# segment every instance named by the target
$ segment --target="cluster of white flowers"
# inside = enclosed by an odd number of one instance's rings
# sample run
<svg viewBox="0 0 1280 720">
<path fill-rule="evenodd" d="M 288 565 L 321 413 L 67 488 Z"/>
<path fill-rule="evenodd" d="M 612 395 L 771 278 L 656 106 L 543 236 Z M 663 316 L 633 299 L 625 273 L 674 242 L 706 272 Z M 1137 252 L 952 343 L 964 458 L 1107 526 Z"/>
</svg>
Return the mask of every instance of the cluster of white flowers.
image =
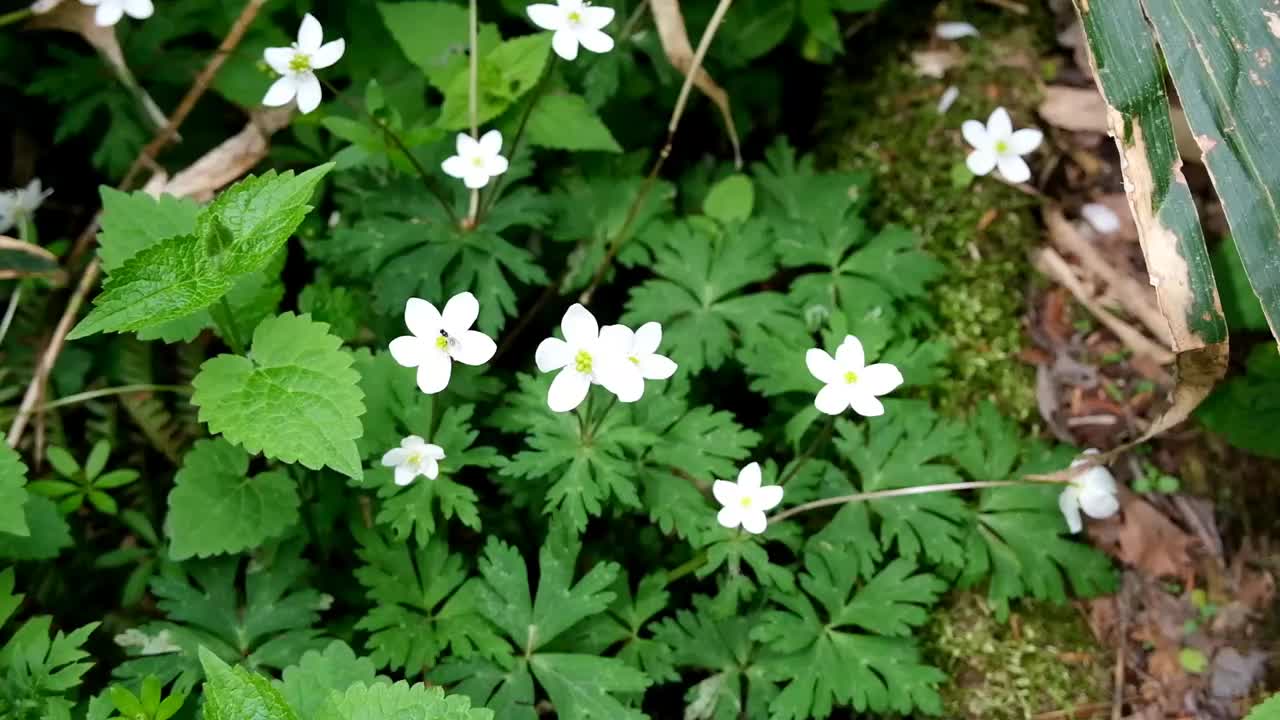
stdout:
<svg viewBox="0 0 1280 720">
<path fill-rule="evenodd" d="M 44 190 L 39 178 L 35 178 L 27 186 L 0 192 L 0 233 L 4 233 L 23 222 L 32 218 L 35 212 L 47 197 L 53 193 L 52 189 Z"/>
<path fill-rule="evenodd" d="M 612 325 L 600 328 L 594 316 L 582 304 L 574 304 L 564 314 L 561 324 L 563 339 L 552 337 L 543 340 L 536 350 L 535 361 L 540 372 L 559 371 L 548 392 L 548 405 L 554 412 L 566 412 L 577 408 L 586 397 L 592 384 L 602 385 L 624 403 L 636 402 L 644 394 L 644 380 L 662 380 L 672 377 L 678 366 L 668 358 L 656 353 L 662 334 L 661 325 L 655 322 L 645 323 L 636 332 L 622 325 Z"/>
</svg>

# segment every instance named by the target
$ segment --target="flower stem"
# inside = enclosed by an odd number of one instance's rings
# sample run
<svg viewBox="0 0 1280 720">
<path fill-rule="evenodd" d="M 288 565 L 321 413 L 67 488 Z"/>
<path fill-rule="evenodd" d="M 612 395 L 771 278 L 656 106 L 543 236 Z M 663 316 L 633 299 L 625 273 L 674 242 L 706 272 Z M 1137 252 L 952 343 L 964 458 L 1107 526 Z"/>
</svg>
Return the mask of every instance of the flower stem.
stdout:
<svg viewBox="0 0 1280 720">
<path fill-rule="evenodd" d="M 25 20 L 35 13 L 28 7 L 16 10 L 0 15 L 0 27 L 2 27 Z"/>
<path fill-rule="evenodd" d="M 829 415 L 827 422 L 811 443 L 800 455 L 787 473 L 779 479 L 778 484 L 783 485 L 798 473 L 801 468 L 818 450 L 823 444 L 830 440 L 837 416 Z"/>
<path fill-rule="evenodd" d="M 848 503 L 861 502 L 885 498 L 973 489 L 1020 486 L 1047 482 L 1031 479 L 999 481 L 978 481 L 916 486 L 858 493 L 816 500 L 793 507 L 770 518 L 768 523 L 773 524 L 810 510 Z M 1048 481 L 1052 484 L 1061 484 L 1054 481 Z"/>
<path fill-rule="evenodd" d="M 707 554 L 705 550 L 699 552 L 689 560 L 669 572 L 666 577 L 666 584 L 669 585 L 681 578 L 694 572 L 705 564 L 707 560 Z"/>
<path fill-rule="evenodd" d="M 479 141 L 478 104 L 478 17 L 477 0 L 469 0 L 469 96 L 468 101 L 471 135 L 473 140 Z M 466 221 L 467 227 L 472 228 L 477 224 L 480 207 L 480 190 L 477 188 L 470 191 L 468 215 Z"/>
<path fill-rule="evenodd" d="M 68 396 L 46 403 L 40 407 L 40 412 L 108 396 L 138 392 L 171 392 L 190 395 L 192 391 L 190 387 L 178 385 L 135 384 L 88 391 Z"/>
<path fill-rule="evenodd" d="M 593 436 L 603 423 L 617 402 L 617 395 L 611 395 L 609 401 L 590 428 L 590 433 Z"/>
<path fill-rule="evenodd" d="M 522 113 L 510 147 L 508 151 L 510 159 L 514 161 L 533 111 L 544 94 L 554 67 L 558 58 L 553 52 L 549 52 L 549 58 L 544 65 L 543 73 L 533 91 L 531 96 Z M 498 177 L 492 189 L 486 195 L 477 218 L 477 223 L 482 215 L 489 211 L 499 198 L 504 185 L 506 174 Z"/>
</svg>

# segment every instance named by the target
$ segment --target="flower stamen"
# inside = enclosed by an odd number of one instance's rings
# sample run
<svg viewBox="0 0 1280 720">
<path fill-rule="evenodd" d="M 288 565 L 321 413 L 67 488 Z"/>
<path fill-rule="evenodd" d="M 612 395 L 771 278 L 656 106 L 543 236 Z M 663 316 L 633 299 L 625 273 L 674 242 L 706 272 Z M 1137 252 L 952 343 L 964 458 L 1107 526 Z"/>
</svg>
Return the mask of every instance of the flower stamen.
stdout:
<svg viewBox="0 0 1280 720">
<path fill-rule="evenodd" d="M 291 72 L 298 73 L 310 72 L 312 68 L 309 55 L 298 52 L 289 61 L 288 67 Z"/>
<path fill-rule="evenodd" d="M 591 354 L 586 350 L 579 350 L 575 357 L 575 368 L 577 372 L 585 374 L 591 373 L 593 368 L 593 359 Z"/>
<path fill-rule="evenodd" d="M 857 382 L 858 376 L 855 372 L 851 371 L 846 371 L 843 377 L 846 384 L 852 384 Z"/>
</svg>

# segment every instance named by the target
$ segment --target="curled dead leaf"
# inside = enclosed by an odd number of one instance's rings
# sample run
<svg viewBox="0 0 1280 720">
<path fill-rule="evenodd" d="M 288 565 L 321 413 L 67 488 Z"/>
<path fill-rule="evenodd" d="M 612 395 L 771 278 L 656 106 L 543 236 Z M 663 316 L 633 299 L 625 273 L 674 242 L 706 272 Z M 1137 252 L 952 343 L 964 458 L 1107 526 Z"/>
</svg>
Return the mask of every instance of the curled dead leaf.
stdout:
<svg viewBox="0 0 1280 720">
<path fill-rule="evenodd" d="M 1096 88 L 1083 88 L 1061 85 L 1050 85 L 1044 89 L 1044 98 L 1037 110 L 1042 119 L 1055 127 L 1071 131 L 1105 133 L 1109 131 L 1106 102 Z"/>
</svg>

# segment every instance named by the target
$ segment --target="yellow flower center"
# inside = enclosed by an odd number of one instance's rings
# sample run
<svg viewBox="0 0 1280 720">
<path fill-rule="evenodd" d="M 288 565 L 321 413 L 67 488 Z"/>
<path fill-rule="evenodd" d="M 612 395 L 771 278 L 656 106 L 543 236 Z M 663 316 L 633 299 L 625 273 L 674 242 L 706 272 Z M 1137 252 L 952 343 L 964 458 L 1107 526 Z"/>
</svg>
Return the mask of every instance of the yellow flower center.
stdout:
<svg viewBox="0 0 1280 720">
<path fill-rule="evenodd" d="M 422 463 L 423 459 L 422 454 L 418 452 L 414 452 L 408 457 L 407 464 L 414 467 L 418 466 Z"/>
<path fill-rule="evenodd" d="M 480 157 L 481 156 L 477 156 L 472 159 L 472 163 L 475 167 L 479 168 L 483 166 L 484 162 L 484 158 Z"/>
<path fill-rule="evenodd" d="M 844 375 L 844 381 L 848 384 L 852 384 L 857 382 L 858 378 L 857 374 L 852 371 L 847 371 Z"/>
<path fill-rule="evenodd" d="M 632 363 L 638 366 L 640 363 L 638 356 L 633 355 L 628 357 L 628 360 Z"/>
<path fill-rule="evenodd" d="M 593 359 L 590 353 L 585 350 L 581 350 L 576 354 L 575 361 L 575 368 L 578 372 L 586 374 L 592 372 L 593 364 Z"/>
<path fill-rule="evenodd" d="M 998 153 L 1003 154 L 1009 152 L 1010 148 L 1009 144 L 1005 141 L 1002 140 L 995 143 L 995 149 Z"/>
<path fill-rule="evenodd" d="M 744 508 L 749 508 L 752 503 L 752 498 L 749 496 L 745 496 L 740 499 L 740 505 Z"/>
<path fill-rule="evenodd" d="M 567 17 L 569 22 L 574 24 L 582 22 L 582 17 L 580 13 L 575 11 L 569 13 Z"/>
<path fill-rule="evenodd" d="M 303 53 L 295 53 L 289 62 L 288 67 L 290 71 L 297 73 L 303 73 L 311 70 L 311 64 L 309 56 Z"/>
</svg>

